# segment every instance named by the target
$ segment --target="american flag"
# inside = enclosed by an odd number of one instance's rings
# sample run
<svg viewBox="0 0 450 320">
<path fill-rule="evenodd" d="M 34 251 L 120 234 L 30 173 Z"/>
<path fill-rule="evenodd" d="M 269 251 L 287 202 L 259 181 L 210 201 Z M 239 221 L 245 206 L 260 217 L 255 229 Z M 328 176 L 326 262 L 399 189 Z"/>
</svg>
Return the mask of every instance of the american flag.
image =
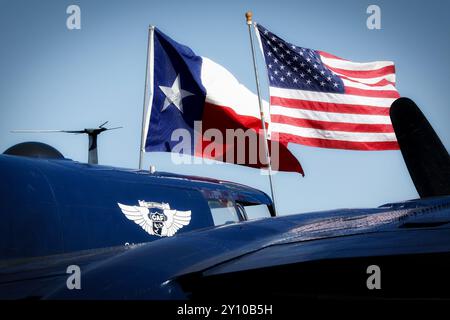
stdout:
<svg viewBox="0 0 450 320">
<path fill-rule="evenodd" d="M 269 128 L 272 133 L 277 133 L 279 141 L 286 143 L 291 142 L 316 147 L 359 150 L 397 150 L 398 146 L 389 115 L 390 105 L 400 96 L 395 87 L 395 67 L 393 62 L 383 61 L 360 63 L 343 59 L 325 52 L 296 46 L 283 40 L 260 25 L 256 25 L 257 33 L 266 63 L 270 88 L 270 109 L 271 123 Z"/>
</svg>

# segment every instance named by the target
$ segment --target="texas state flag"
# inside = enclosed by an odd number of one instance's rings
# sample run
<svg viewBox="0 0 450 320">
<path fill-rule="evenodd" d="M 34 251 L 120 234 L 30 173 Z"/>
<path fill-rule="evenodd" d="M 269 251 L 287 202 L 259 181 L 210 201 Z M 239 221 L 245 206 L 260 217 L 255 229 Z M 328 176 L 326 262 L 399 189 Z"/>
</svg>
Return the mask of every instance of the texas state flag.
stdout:
<svg viewBox="0 0 450 320">
<path fill-rule="evenodd" d="M 235 143 L 228 143 L 225 138 L 227 129 L 255 130 L 258 139 L 263 139 L 258 101 L 258 97 L 237 81 L 235 77 L 223 67 L 207 58 L 196 55 L 190 48 L 176 42 L 153 26 L 150 30 L 147 85 L 149 90 L 147 99 L 148 103 L 145 114 L 144 131 L 146 139 L 145 144 L 145 152 L 155 151 L 172 152 L 181 141 L 172 138 L 172 133 L 178 129 L 183 129 L 190 134 L 190 150 L 183 150 L 187 154 L 203 157 L 259 168 L 267 166 L 260 159 L 255 163 L 249 152 L 256 152 L 247 148 L 244 162 L 242 158 L 236 159 L 237 152 Z M 298 161 L 285 146 L 272 139 L 269 143 L 269 150 L 278 150 L 279 157 L 272 157 L 272 166 L 278 171 L 294 171 L 303 174 L 302 167 Z M 223 134 L 223 139 L 205 139 L 204 134 L 208 129 L 215 129 Z M 206 154 L 205 149 L 210 148 L 214 144 L 214 152 Z M 201 120 L 201 132 L 194 133 L 197 128 Z M 233 157 L 227 157 L 228 152 L 233 152 Z M 264 101 L 264 107 L 268 109 L 268 104 Z M 263 144 L 257 143 L 262 148 Z"/>
</svg>

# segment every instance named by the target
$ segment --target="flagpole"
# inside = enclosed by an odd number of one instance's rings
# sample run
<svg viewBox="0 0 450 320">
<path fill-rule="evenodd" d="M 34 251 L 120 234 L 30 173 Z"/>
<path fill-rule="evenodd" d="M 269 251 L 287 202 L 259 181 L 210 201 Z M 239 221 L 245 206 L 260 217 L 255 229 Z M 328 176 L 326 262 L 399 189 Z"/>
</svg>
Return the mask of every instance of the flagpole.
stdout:
<svg viewBox="0 0 450 320">
<path fill-rule="evenodd" d="M 142 169 L 144 153 L 145 153 L 145 147 L 146 135 L 148 131 L 148 124 L 150 116 L 151 109 L 149 107 L 148 101 L 153 98 L 153 82 L 152 76 L 149 76 L 149 66 L 151 70 L 153 67 L 153 44 L 154 26 L 149 26 L 148 34 L 147 53 L 145 80 L 144 97 L 142 118 L 141 135 L 140 149 L 139 160 L 139 169 Z M 150 96 L 149 98 L 148 90 L 150 90 Z M 148 82 L 152 82 L 151 84 Z"/>
<path fill-rule="evenodd" d="M 251 32 L 252 20 L 252 12 L 248 11 L 245 15 L 248 28 L 252 54 L 256 84 L 260 113 L 261 122 L 264 135 L 264 143 L 265 153 L 267 164 L 271 195 L 272 196 L 273 208 L 275 215 L 276 215 L 275 195 L 273 187 L 272 174 L 271 160 L 269 151 L 268 147 L 268 143 L 267 132 L 265 122 L 265 118 L 261 95 L 260 92 L 259 78 L 257 69 L 257 65 L 254 47 L 252 31 Z"/>
</svg>

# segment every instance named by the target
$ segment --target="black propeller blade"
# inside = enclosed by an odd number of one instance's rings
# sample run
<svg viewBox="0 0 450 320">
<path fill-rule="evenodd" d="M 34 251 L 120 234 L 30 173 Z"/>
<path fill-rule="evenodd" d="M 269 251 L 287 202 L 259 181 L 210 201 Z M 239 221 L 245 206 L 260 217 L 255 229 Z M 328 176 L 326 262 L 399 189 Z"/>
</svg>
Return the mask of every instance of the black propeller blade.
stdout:
<svg viewBox="0 0 450 320">
<path fill-rule="evenodd" d="M 415 186 L 421 198 L 436 196 L 450 195 L 450 157 L 446 149 L 428 121 L 415 103 L 411 99 L 402 97 L 394 101 L 390 109 L 390 116 L 401 151 L 405 162 Z"/>
</svg>

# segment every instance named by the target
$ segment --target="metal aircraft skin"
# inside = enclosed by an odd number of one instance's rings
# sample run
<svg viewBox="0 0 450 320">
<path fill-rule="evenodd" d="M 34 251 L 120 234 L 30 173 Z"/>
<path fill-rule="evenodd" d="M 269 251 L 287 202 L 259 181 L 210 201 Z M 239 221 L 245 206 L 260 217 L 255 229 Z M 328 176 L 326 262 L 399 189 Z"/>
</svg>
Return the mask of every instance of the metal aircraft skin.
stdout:
<svg viewBox="0 0 450 320">
<path fill-rule="evenodd" d="M 37 159 L 0 154 L 0 299 L 151 299 L 155 300 L 180 299 L 214 300 L 225 297 L 244 298 L 253 297 L 368 299 L 450 299 L 450 195 L 446 195 L 445 179 L 449 166 L 445 163 L 439 177 L 432 177 L 438 165 L 427 175 L 416 174 L 421 165 L 405 159 L 409 170 L 415 173 L 415 181 L 427 195 L 423 198 L 364 209 L 342 209 L 274 217 L 271 199 L 261 191 L 238 184 L 210 179 L 84 164 L 64 159 Z M 368 270 L 374 266 L 379 267 L 382 273 L 381 290 L 368 290 Z M 77 265 L 81 271 L 81 290 L 69 287 L 67 267 Z M 403 146 L 410 145 L 417 128 L 411 128 L 401 136 L 395 129 L 403 155 L 407 157 Z M 252 208 L 267 218 L 252 219 Z M 441 188 L 426 187 L 424 179 L 430 179 L 433 186 L 438 182 Z M 392 116 L 394 127 L 399 127 L 396 118 Z"/>
</svg>

